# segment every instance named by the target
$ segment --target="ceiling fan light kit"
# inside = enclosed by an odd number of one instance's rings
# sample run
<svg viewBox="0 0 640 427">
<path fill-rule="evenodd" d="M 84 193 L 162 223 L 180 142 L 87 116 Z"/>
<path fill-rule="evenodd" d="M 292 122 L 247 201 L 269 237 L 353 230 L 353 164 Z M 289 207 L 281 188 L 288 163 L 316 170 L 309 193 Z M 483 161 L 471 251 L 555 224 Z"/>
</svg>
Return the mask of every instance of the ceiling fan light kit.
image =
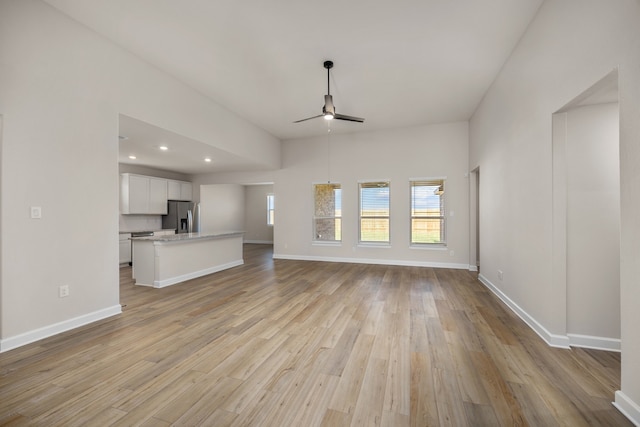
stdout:
<svg viewBox="0 0 640 427">
<path fill-rule="evenodd" d="M 322 110 L 322 114 L 315 116 L 295 121 L 294 123 L 298 123 L 312 119 L 322 117 L 326 120 L 331 120 L 335 119 L 356 122 L 360 123 L 364 122 L 364 118 L 355 117 L 336 113 L 335 111 L 335 107 L 333 103 L 332 95 L 330 93 L 330 70 L 334 65 L 332 61 L 328 60 L 323 63 L 325 69 L 327 69 L 327 93 L 324 97 L 325 102 Z"/>
</svg>

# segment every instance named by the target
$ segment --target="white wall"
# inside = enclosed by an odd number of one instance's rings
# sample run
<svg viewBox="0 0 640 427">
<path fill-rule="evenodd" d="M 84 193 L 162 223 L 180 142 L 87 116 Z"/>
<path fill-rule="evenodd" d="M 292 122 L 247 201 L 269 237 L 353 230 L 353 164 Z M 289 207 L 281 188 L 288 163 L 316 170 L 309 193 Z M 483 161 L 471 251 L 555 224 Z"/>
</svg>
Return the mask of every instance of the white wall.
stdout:
<svg viewBox="0 0 640 427">
<path fill-rule="evenodd" d="M 201 185 L 200 191 L 201 232 L 205 233 L 225 231 L 244 231 L 245 201 L 244 186 L 236 184 L 212 184 L 210 185 Z"/>
<path fill-rule="evenodd" d="M 566 114 L 567 228 L 567 333 L 618 340 L 620 336 L 620 203 L 619 130 L 618 103 L 593 105 L 569 110 Z"/>
<path fill-rule="evenodd" d="M 193 184 L 193 201 L 200 200 L 200 186 L 203 185 L 221 183 L 228 183 L 248 185 L 263 185 L 267 184 L 272 185 L 275 179 L 277 172 L 276 170 L 266 170 L 264 171 L 255 171 L 243 172 L 239 171 L 229 172 L 224 172 L 204 174 L 198 174 L 192 175 L 191 180 Z"/>
<path fill-rule="evenodd" d="M 193 176 L 194 183 L 246 183 L 273 182 L 276 205 L 276 216 L 274 230 L 274 257 L 285 258 L 413 265 L 430 265 L 469 269 L 469 234 L 468 127 L 467 122 L 460 122 L 383 131 L 332 135 L 329 151 L 326 136 L 321 137 L 287 141 L 282 144 L 283 163 L 281 169 L 273 172 L 225 173 Z M 417 249 L 409 247 L 409 179 L 446 176 L 447 211 L 454 214 L 447 217 L 447 249 Z M 391 181 L 391 246 L 383 248 L 358 246 L 358 180 L 387 179 Z M 328 182 L 342 183 L 343 211 L 343 241 L 340 246 L 312 244 L 313 184 Z M 331 161 L 326 160 L 330 151 Z"/>
<path fill-rule="evenodd" d="M 142 175 L 151 176 L 174 180 L 185 181 L 191 182 L 191 176 L 187 174 L 180 173 L 172 171 L 168 171 L 154 168 L 137 165 L 118 163 L 119 173 L 130 173 Z"/>
<path fill-rule="evenodd" d="M 219 148 L 250 159 L 269 168 L 278 168 L 280 163 L 280 144 L 278 140 L 171 77 L 137 58 L 38 0 L 10 0 L 0 2 L 0 113 L 3 117 L 1 200 L 1 276 L 0 280 L 1 304 L 0 349 L 4 350 L 120 311 L 118 283 L 118 120 L 120 112 L 198 141 L 214 144 Z M 30 206 L 42 206 L 42 219 L 29 219 Z M 70 297 L 58 298 L 59 285 L 70 285 Z"/>
<path fill-rule="evenodd" d="M 480 167 L 480 246 L 481 272 L 485 280 L 506 297 L 549 342 L 566 345 L 567 321 L 566 289 L 552 286 L 552 114 L 615 68 L 619 67 L 620 112 L 621 244 L 620 248 L 622 372 L 621 392 L 616 393 L 616 404 L 640 423 L 640 337 L 636 330 L 640 320 L 640 201 L 640 120 L 640 9 L 640 3 L 635 0 L 546 0 L 470 121 L 470 168 Z M 498 269 L 504 270 L 504 280 L 498 280 Z"/>
<path fill-rule="evenodd" d="M 245 242 L 262 243 L 273 243 L 273 226 L 267 225 L 267 205 L 266 203 L 267 195 L 273 193 L 273 185 L 249 185 L 244 187 L 245 195 L 245 209 L 244 226 L 245 234 L 244 236 Z"/>
<path fill-rule="evenodd" d="M 450 123 L 386 131 L 332 135 L 329 150 L 326 137 L 287 141 L 283 143 L 283 168 L 278 172 L 275 182 L 276 209 L 274 256 L 285 258 L 343 260 L 358 262 L 391 263 L 414 265 L 438 265 L 468 269 L 468 179 L 466 175 L 468 162 L 468 123 Z M 451 216 L 447 216 L 447 236 L 448 244 L 446 249 L 423 249 L 409 248 L 409 217 L 410 213 L 409 182 L 411 178 L 446 177 L 446 208 Z M 391 246 L 383 248 L 358 245 L 358 183 L 362 180 L 390 180 L 391 227 Z M 342 184 L 343 239 L 340 246 L 312 245 L 313 184 L 329 181 Z"/>
</svg>

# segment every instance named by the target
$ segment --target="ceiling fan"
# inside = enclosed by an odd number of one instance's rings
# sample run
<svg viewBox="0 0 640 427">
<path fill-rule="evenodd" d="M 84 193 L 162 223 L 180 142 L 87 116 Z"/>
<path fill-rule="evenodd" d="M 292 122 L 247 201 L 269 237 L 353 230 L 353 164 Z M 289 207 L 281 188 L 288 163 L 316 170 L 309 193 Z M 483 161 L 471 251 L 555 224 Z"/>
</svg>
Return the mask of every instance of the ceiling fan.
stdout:
<svg viewBox="0 0 640 427">
<path fill-rule="evenodd" d="M 334 65 L 332 61 L 325 61 L 324 66 L 327 70 L 327 93 L 324 97 L 325 102 L 322 110 L 322 114 L 315 116 L 295 121 L 294 123 L 297 123 L 316 118 L 322 117 L 326 120 L 330 120 L 335 119 L 356 122 L 360 123 L 364 122 L 364 118 L 355 117 L 336 113 L 331 94 L 330 93 L 330 80 L 329 71 Z"/>
</svg>

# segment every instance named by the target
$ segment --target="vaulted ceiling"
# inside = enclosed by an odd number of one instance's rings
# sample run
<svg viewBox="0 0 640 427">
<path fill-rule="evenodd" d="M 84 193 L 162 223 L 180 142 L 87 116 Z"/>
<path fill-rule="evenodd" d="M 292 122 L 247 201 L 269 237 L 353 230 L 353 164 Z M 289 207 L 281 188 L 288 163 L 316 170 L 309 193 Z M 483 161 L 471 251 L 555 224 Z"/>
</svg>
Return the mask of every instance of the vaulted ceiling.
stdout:
<svg viewBox="0 0 640 427">
<path fill-rule="evenodd" d="M 294 124 L 294 120 L 320 114 L 327 87 L 324 60 L 333 60 L 331 90 L 337 112 L 367 118 L 364 124 L 342 122 L 331 124 L 334 132 L 367 131 L 469 119 L 540 6 L 543 0 L 402 0 L 395 2 L 376 0 L 327 0 L 320 2 L 292 0 L 44 0 L 53 6 L 282 140 L 323 134 L 327 125 L 320 119 Z"/>
</svg>

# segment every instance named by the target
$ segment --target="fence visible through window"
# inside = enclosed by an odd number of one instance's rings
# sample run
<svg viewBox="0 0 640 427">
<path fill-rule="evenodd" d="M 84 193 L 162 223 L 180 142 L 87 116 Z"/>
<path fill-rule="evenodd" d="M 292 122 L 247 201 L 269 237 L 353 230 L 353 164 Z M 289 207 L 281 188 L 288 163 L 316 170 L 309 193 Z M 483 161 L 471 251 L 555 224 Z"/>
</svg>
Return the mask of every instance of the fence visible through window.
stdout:
<svg viewBox="0 0 640 427">
<path fill-rule="evenodd" d="M 445 223 L 445 193 L 444 188 L 445 182 L 442 178 L 435 180 L 418 180 L 410 182 L 411 204 L 411 244 L 446 244 Z"/>
</svg>

